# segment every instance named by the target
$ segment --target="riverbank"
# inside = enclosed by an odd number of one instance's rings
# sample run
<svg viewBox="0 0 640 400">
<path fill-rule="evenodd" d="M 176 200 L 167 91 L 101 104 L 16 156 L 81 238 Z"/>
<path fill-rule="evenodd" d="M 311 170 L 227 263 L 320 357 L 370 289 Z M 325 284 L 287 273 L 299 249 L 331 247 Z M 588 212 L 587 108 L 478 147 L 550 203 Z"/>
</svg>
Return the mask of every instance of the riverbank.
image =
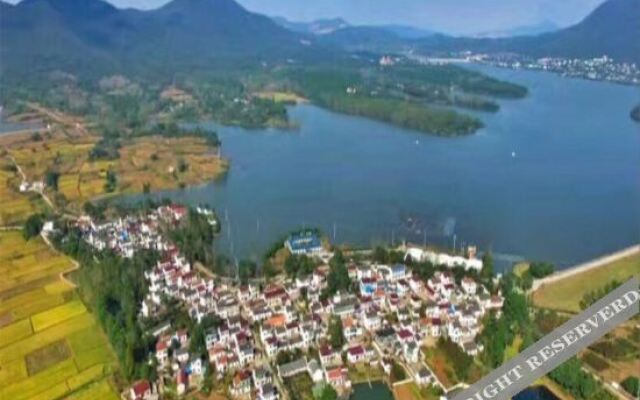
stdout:
<svg viewBox="0 0 640 400">
<path fill-rule="evenodd" d="M 640 245 L 635 245 L 619 251 L 553 274 L 545 278 L 534 281 L 531 291 L 534 304 L 538 307 L 574 313 L 580 311 L 580 302 L 586 293 L 600 289 L 608 283 L 614 280 L 621 282 L 625 281 L 632 276 L 640 276 Z"/>
</svg>

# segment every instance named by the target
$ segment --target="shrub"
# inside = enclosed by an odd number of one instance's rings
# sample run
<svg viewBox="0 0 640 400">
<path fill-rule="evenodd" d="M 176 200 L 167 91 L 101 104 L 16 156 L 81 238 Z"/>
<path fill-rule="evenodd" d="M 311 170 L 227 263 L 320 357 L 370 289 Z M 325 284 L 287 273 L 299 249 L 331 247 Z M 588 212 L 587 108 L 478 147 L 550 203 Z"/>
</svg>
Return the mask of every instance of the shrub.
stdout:
<svg viewBox="0 0 640 400">
<path fill-rule="evenodd" d="M 23 235 L 25 240 L 29 240 L 33 237 L 39 235 L 42 229 L 44 223 L 43 220 L 43 216 L 40 214 L 32 214 L 27 220 L 24 226 L 23 231 Z"/>
<path fill-rule="evenodd" d="M 634 376 L 630 376 L 625 379 L 625 380 L 621 382 L 621 385 L 624 389 L 626 391 L 632 395 L 637 397 L 640 393 L 640 378 Z"/>
<path fill-rule="evenodd" d="M 603 359 L 595 354 L 591 352 L 587 352 L 582 358 L 585 363 L 589 366 L 595 370 L 599 372 L 609 368 L 609 365 L 606 360 Z"/>
</svg>

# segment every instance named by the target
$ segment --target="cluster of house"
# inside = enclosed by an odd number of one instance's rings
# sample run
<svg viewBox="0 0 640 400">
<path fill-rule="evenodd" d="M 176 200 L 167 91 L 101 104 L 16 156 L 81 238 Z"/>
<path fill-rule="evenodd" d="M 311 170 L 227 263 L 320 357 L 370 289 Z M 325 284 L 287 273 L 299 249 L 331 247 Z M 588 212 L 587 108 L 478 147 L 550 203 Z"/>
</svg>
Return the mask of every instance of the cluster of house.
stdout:
<svg viewBox="0 0 640 400">
<path fill-rule="evenodd" d="M 429 338 L 447 337 L 472 356 L 483 349 L 476 339 L 482 328 L 481 318 L 489 311 L 501 312 L 503 300 L 500 296 L 491 296 L 481 284 L 468 276 L 457 282 L 450 271 L 437 272 L 426 282 L 411 273 L 405 264 L 386 265 L 369 262 L 354 263 L 347 266 L 348 274 L 356 290 L 324 296 L 330 269 L 326 262 L 329 256 L 316 233 L 308 232 L 291 235 L 283 244 L 291 253 L 315 257 L 320 264 L 311 274 L 283 280 L 264 287 L 218 283 L 196 272 L 173 244 L 162 235 L 160 224 L 177 223 L 188 211 L 182 207 L 172 205 L 158 208 L 146 216 L 127 217 L 98 225 L 86 218 L 79 221 L 85 240 L 100 249 L 110 248 L 129 258 L 140 248 L 158 249 L 162 256 L 155 266 L 144 273 L 150 289 L 141 306 L 141 318 L 159 316 L 167 298 L 178 300 L 185 306 L 191 318 L 199 322 L 208 316 L 215 316 L 221 322 L 204 334 L 208 360 L 189 353 L 189 331 L 172 329 L 170 324 L 163 324 L 151 332 L 157 339 L 154 356 L 160 369 L 175 381 L 180 394 L 197 384 L 207 368 L 214 366 L 217 374 L 232 376 L 229 392 L 234 396 L 273 400 L 280 398 L 278 383 L 299 374 L 307 374 L 316 385 L 330 384 L 340 391 L 350 389 L 349 366 L 362 363 L 379 367 L 390 374 L 393 363 L 399 360 L 418 384 L 434 383 L 434 377 L 422 359 L 421 348 Z M 482 263 L 474 257 L 455 257 L 409 248 L 406 256 L 418 261 L 428 260 L 440 265 L 461 266 L 468 270 L 482 269 Z M 339 349 L 329 345 L 330 327 L 338 318 L 341 322 L 345 345 Z M 285 352 L 302 355 L 273 369 L 269 366 L 276 363 L 278 353 Z"/>
<path fill-rule="evenodd" d="M 167 251 L 173 251 L 177 249 L 163 236 L 161 228 L 162 224 L 176 224 L 189 212 L 186 207 L 174 204 L 162 206 L 146 214 L 133 214 L 113 220 L 99 222 L 89 216 L 81 216 L 77 221 L 77 225 L 80 230 L 85 241 L 99 250 L 111 249 L 123 257 L 130 258 L 138 251 L 144 249 L 150 249 L 162 252 Z"/>
</svg>

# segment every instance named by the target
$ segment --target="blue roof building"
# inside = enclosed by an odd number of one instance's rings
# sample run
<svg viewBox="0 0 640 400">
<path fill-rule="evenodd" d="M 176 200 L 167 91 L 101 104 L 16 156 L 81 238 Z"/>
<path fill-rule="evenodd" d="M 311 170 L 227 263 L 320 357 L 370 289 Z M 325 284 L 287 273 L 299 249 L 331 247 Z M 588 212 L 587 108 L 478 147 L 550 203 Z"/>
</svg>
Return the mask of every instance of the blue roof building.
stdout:
<svg viewBox="0 0 640 400">
<path fill-rule="evenodd" d="M 320 253 L 322 250 L 322 245 L 319 235 L 312 231 L 303 231 L 289 236 L 285 242 L 285 246 L 292 254 L 299 255 L 311 255 Z"/>
<path fill-rule="evenodd" d="M 403 264 L 396 264 L 391 267 L 391 274 L 392 274 L 391 278 L 395 280 L 404 279 L 406 276 L 406 266 Z"/>
</svg>

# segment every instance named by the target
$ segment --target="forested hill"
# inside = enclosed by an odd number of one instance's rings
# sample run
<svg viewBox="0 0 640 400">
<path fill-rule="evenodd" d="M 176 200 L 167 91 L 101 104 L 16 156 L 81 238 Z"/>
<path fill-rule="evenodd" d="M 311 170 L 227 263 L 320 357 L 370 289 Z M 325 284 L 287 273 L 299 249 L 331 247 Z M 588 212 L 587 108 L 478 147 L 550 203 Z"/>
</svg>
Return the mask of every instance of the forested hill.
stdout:
<svg viewBox="0 0 640 400">
<path fill-rule="evenodd" d="M 247 11 L 233 0 L 174 0 L 159 9 L 147 11 L 117 9 L 103 0 L 24 0 L 15 6 L 0 2 L 0 52 L 3 61 L 0 65 L 2 72 L 30 72 L 57 68 L 68 71 L 114 72 L 120 69 L 133 70 L 187 70 L 191 68 L 280 62 L 299 62 L 331 59 L 336 53 L 299 34 L 280 27 L 267 17 Z"/>
</svg>

